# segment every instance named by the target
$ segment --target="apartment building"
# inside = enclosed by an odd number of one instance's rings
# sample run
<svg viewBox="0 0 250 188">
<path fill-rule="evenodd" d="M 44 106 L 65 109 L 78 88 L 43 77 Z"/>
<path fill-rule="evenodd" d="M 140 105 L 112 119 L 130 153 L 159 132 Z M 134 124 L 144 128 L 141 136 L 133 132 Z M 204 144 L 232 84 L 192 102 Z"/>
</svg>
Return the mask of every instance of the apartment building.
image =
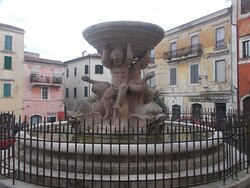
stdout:
<svg viewBox="0 0 250 188">
<path fill-rule="evenodd" d="M 82 57 L 81 57 L 64 62 L 66 66 L 67 64 L 66 70 L 64 75 L 65 85 L 65 96 L 66 106 L 67 110 L 73 109 L 72 108 L 76 101 L 86 99 L 91 96 L 93 96 L 93 94 L 91 90 L 92 89 L 92 85 L 86 82 L 83 82 L 81 79 L 82 76 L 85 75 L 89 76 L 91 79 L 101 81 L 106 81 L 110 82 L 111 81 L 111 77 L 110 70 L 104 67 L 101 62 L 101 58 L 100 54 L 89 54 L 87 55 L 83 53 Z"/>
<path fill-rule="evenodd" d="M 235 34 L 237 37 L 238 41 L 237 45 L 238 53 L 238 81 L 239 79 L 238 86 L 238 100 L 239 106 L 238 106 L 241 111 L 245 111 L 250 113 L 250 59 L 250 0 L 233 0 L 232 2 L 233 14 L 232 13 L 234 20 L 235 18 L 234 24 L 236 24 L 237 30 Z"/>
<path fill-rule="evenodd" d="M 182 111 L 190 110 L 196 114 L 201 113 L 202 108 L 214 108 L 218 114 L 225 114 L 227 110 L 236 108 L 237 100 L 237 66 L 233 59 L 235 57 L 236 49 L 231 42 L 237 40 L 232 37 L 231 16 L 231 9 L 227 8 L 169 30 L 165 32 L 165 38 L 155 47 L 153 55 L 154 59 L 146 71 L 155 71 L 156 75 L 155 81 L 156 87 L 159 91 L 169 109 L 177 116 Z"/>
<path fill-rule="evenodd" d="M 25 61 L 24 66 L 24 88 L 23 109 L 22 114 L 24 118 L 26 115 L 26 121 L 30 122 L 31 124 L 35 124 L 39 122 L 43 122 L 45 117 L 45 121 L 48 122 L 56 121 L 60 120 L 64 120 L 64 90 L 62 81 L 62 77 L 65 69 L 65 66 L 63 62 L 54 60 L 40 58 L 38 53 L 25 52 L 25 56 L 24 57 Z"/>
<path fill-rule="evenodd" d="M 0 57 L 1 61 L 0 66 L 0 112 L 13 113 L 17 116 L 22 115 L 23 88 L 24 82 L 23 80 L 24 76 L 23 72 L 24 64 L 24 30 L 10 25 L 0 23 Z"/>
</svg>

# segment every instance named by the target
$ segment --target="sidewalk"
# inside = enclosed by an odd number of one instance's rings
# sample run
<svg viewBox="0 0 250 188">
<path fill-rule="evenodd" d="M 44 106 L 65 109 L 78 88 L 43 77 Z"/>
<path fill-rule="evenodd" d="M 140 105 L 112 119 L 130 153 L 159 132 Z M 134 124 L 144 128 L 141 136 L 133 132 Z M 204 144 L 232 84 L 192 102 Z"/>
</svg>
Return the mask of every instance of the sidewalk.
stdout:
<svg viewBox="0 0 250 188">
<path fill-rule="evenodd" d="M 223 181 L 219 181 L 214 183 L 207 184 L 199 186 L 194 186 L 194 188 L 249 188 L 250 186 L 250 174 L 248 174 L 244 171 L 245 172 L 240 172 L 238 173 L 238 177 L 233 179 L 230 176 L 226 181 L 224 186 Z M 49 187 L 35 185 L 30 183 L 23 182 L 21 181 L 15 180 L 15 184 L 13 186 L 13 182 L 12 179 L 6 178 L 2 176 L 0 176 L 0 188 L 47 188 Z"/>
</svg>

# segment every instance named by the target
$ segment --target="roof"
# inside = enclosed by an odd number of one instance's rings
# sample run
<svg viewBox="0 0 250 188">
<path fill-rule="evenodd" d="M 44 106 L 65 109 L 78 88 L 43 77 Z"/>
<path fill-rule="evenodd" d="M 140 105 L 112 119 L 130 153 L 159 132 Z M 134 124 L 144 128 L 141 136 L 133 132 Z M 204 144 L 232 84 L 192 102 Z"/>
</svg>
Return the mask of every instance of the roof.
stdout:
<svg viewBox="0 0 250 188">
<path fill-rule="evenodd" d="M 165 32 L 165 35 L 170 35 L 177 32 L 181 31 L 185 29 L 187 29 L 191 27 L 198 26 L 196 25 L 202 24 L 206 22 L 211 21 L 215 19 L 217 19 L 221 17 L 224 17 L 230 13 L 231 9 L 230 7 L 223 9 L 219 11 L 213 13 L 197 19 L 187 23 L 171 29 Z"/>
<path fill-rule="evenodd" d="M 83 59 L 92 58 L 101 58 L 101 54 L 97 53 L 93 54 L 89 54 L 85 56 L 80 57 L 70 60 L 63 62 L 66 64 L 78 61 Z"/>
<path fill-rule="evenodd" d="M 23 33 L 26 32 L 22 29 L 11 25 L 0 23 L 0 28 L 3 29 L 14 31 Z"/>
<path fill-rule="evenodd" d="M 54 60 L 40 58 L 28 56 L 24 56 L 25 63 L 26 62 L 32 62 L 46 64 L 50 64 L 62 66 L 65 66 L 62 61 Z"/>
</svg>

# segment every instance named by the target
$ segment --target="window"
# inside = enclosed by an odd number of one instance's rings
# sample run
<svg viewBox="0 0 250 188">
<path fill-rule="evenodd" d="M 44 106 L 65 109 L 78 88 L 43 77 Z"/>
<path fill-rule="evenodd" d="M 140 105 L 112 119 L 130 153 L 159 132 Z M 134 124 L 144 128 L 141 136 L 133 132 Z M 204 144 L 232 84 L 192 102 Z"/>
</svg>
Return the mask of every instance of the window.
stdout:
<svg viewBox="0 0 250 188">
<path fill-rule="evenodd" d="M 170 85 L 176 85 L 177 83 L 177 69 L 175 68 L 170 68 Z"/>
<path fill-rule="evenodd" d="M 50 122 L 56 122 L 56 117 L 54 116 L 47 116 L 47 120 L 48 124 Z"/>
<path fill-rule="evenodd" d="M 74 98 L 77 98 L 77 88 L 74 88 Z"/>
<path fill-rule="evenodd" d="M 85 75 L 88 74 L 89 70 L 88 71 L 89 67 L 88 65 L 85 65 Z"/>
<path fill-rule="evenodd" d="M 190 82 L 191 84 L 195 84 L 198 83 L 199 73 L 199 68 L 198 64 L 193 64 L 191 65 L 190 66 Z"/>
<path fill-rule="evenodd" d="M 3 97 L 11 97 L 11 84 L 5 83 L 3 86 Z"/>
<path fill-rule="evenodd" d="M 147 82 L 150 88 L 151 87 L 155 87 L 155 76 L 147 80 Z"/>
<path fill-rule="evenodd" d="M 84 97 L 88 97 L 88 87 L 86 85 L 84 88 Z"/>
<path fill-rule="evenodd" d="M 225 73 L 226 75 L 225 64 L 225 60 L 217 60 L 219 61 L 215 61 L 215 81 L 217 82 L 221 82 L 226 80 L 226 76 Z"/>
<path fill-rule="evenodd" d="M 69 88 L 66 88 L 66 90 L 65 97 L 68 98 L 69 98 Z"/>
<path fill-rule="evenodd" d="M 69 69 L 66 69 L 66 77 L 69 77 Z"/>
<path fill-rule="evenodd" d="M 192 105 L 192 109 L 193 117 L 196 119 L 200 119 L 202 116 L 202 105 L 197 103 L 193 104 Z"/>
<path fill-rule="evenodd" d="M 6 69 L 11 70 L 12 68 L 12 57 L 8 56 L 5 56 L 4 59 L 4 69 Z"/>
<path fill-rule="evenodd" d="M 42 122 L 42 117 L 39 115 L 33 115 L 32 117 L 31 115 L 30 122 L 31 120 L 31 125 L 33 125 L 38 124 Z"/>
<path fill-rule="evenodd" d="M 195 36 L 191 36 L 191 49 L 192 53 L 197 52 L 198 48 L 198 43 L 199 43 L 198 39 L 198 35 L 193 35 Z"/>
<path fill-rule="evenodd" d="M 217 28 L 216 31 L 216 49 L 220 49 L 225 48 L 225 28 L 223 27 L 219 28 Z"/>
<path fill-rule="evenodd" d="M 176 58 L 177 56 L 177 43 L 175 42 L 173 42 L 171 43 L 170 44 L 171 58 Z"/>
<path fill-rule="evenodd" d="M 49 88 L 47 87 L 42 87 L 42 99 L 46 100 L 46 99 L 50 98 L 48 97 L 49 93 Z"/>
<path fill-rule="evenodd" d="M 95 74 L 103 74 L 103 66 L 101 65 L 95 65 Z"/>
<path fill-rule="evenodd" d="M 215 103 L 216 121 L 220 121 L 221 119 L 226 117 L 226 103 Z"/>
<path fill-rule="evenodd" d="M 75 67 L 74 70 L 74 76 L 77 76 L 77 67 Z"/>
<path fill-rule="evenodd" d="M 181 113 L 181 109 L 180 105 L 173 105 L 172 108 L 172 119 L 175 120 L 178 118 L 180 118 Z"/>
<path fill-rule="evenodd" d="M 153 48 L 150 52 L 150 63 L 154 64 L 155 62 L 155 52 Z"/>
<path fill-rule="evenodd" d="M 250 57 L 250 40 L 246 41 L 244 41 L 243 44 L 243 58 L 247 58 Z"/>
<path fill-rule="evenodd" d="M 244 14 L 250 11 L 250 0 L 241 0 L 241 14 Z"/>
<path fill-rule="evenodd" d="M 7 51 L 12 51 L 12 36 L 6 35 L 5 36 L 5 45 L 4 50 Z"/>
</svg>

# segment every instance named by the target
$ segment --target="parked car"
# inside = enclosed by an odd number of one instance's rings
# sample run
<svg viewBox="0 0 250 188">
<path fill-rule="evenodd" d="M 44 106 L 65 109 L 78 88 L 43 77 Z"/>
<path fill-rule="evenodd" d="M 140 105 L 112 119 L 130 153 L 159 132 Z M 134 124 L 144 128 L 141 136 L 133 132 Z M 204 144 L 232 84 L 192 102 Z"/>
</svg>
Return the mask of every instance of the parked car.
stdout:
<svg viewBox="0 0 250 188">
<path fill-rule="evenodd" d="M 182 118 L 178 118 L 174 121 L 178 122 L 187 123 L 194 123 L 194 119 L 191 117 L 180 117 Z"/>
<path fill-rule="evenodd" d="M 8 133 L 4 132 L 3 132 L 1 136 L 0 143 L 0 149 L 6 149 L 11 147 L 15 145 L 13 144 L 17 141 L 16 140 L 15 138 L 10 136 Z"/>
</svg>

